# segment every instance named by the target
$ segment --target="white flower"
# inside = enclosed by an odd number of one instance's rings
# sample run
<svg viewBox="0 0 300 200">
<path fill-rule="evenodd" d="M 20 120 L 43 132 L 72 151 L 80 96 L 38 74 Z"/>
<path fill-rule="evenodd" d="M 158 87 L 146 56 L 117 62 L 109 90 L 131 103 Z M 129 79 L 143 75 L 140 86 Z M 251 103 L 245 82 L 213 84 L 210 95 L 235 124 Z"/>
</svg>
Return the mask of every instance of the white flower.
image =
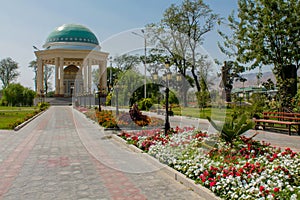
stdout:
<svg viewBox="0 0 300 200">
<path fill-rule="evenodd" d="M 290 200 L 297 200 L 297 194 L 295 194 L 291 195 L 291 196 Z"/>
</svg>

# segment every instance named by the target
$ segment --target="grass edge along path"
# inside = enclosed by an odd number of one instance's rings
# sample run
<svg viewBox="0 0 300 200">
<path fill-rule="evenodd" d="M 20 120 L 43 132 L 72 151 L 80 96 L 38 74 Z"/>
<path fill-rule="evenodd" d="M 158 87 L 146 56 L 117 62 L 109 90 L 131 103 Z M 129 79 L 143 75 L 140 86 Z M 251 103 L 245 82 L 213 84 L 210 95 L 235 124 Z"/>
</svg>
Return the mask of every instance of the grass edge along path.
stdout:
<svg viewBox="0 0 300 200">
<path fill-rule="evenodd" d="M 12 130 L 19 125 L 33 117 L 42 111 L 39 107 L 14 107 L 0 106 L 0 130 Z"/>
</svg>

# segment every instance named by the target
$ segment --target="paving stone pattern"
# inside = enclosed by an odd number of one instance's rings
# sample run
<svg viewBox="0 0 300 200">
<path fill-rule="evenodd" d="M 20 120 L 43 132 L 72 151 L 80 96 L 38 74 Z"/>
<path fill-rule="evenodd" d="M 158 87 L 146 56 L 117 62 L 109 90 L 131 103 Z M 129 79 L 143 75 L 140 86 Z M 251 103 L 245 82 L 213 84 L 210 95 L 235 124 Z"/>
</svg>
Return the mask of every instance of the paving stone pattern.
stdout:
<svg viewBox="0 0 300 200">
<path fill-rule="evenodd" d="M 198 195 L 184 186 L 172 179 L 167 175 L 158 167 L 153 165 L 141 154 L 134 154 L 130 151 L 122 144 L 112 140 L 103 129 L 91 121 L 85 118 L 82 114 L 68 106 L 54 106 L 17 132 L 11 131 L 0 131 L 0 199 L 7 200 L 13 200 L 28 199 L 32 200 L 65 199 L 166 199 L 201 199 Z"/>
</svg>

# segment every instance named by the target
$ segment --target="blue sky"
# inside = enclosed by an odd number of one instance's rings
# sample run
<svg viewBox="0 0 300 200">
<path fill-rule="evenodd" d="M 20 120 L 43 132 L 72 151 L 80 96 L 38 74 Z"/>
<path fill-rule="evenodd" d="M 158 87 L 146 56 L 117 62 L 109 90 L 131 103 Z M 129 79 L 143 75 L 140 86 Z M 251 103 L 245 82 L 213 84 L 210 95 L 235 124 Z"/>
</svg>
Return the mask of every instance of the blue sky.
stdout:
<svg viewBox="0 0 300 200">
<path fill-rule="evenodd" d="M 0 22 L 1 26 L 0 39 L 0 59 L 10 57 L 14 60 L 19 63 L 19 70 L 21 74 L 17 81 L 27 87 L 33 88 L 33 72 L 28 67 L 28 63 L 35 58 L 32 46 L 35 46 L 41 49 L 48 35 L 57 27 L 63 24 L 70 23 L 75 23 L 84 25 L 93 31 L 98 38 L 104 51 L 111 50 L 112 46 L 108 47 L 109 43 L 106 41 L 123 32 L 130 32 L 133 30 L 144 27 L 146 24 L 158 22 L 162 17 L 165 10 L 173 3 L 180 4 L 181 0 L 83 0 L 53 0 L 49 1 L 45 0 L 29 0 L 25 1 L 15 0 L 5 0 L 1 1 L 0 12 Z M 223 17 L 227 17 L 233 9 L 237 9 L 237 0 L 204 0 L 213 10 L 216 13 Z M 207 35 L 203 46 L 209 53 L 214 58 L 222 56 L 217 47 L 217 41 L 220 39 L 216 33 L 217 28 L 215 31 Z M 136 37 L 136 42 L 142 45 L 142 38 Z"/>
</svg>

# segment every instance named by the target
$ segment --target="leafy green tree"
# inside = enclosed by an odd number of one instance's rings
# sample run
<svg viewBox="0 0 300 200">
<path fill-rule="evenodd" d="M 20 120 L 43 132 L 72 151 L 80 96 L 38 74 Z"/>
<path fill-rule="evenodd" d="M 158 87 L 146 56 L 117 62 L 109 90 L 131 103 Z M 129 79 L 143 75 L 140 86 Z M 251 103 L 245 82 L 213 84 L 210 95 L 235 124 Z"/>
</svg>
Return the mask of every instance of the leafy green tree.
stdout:
<svg viewBox="0 0 300 200">
<path fill-rule="evenodd" d="M 51 90 L 52 85 L 51 80 L 52 74 L 53 76 L 54 67 L 49 65 L 45 65 L 44 68 L 44 86 L 46 95 L 48 94 L 49 90 Z M 29 64 L 28 68 L 32 68 L 32 69 L 34 73 L 34 78 L 35 90 L 36 92 L 37 86 L 37 62 L 36 60 L 32 60 Z"/>
<path fill-rule="evenodd" d="M 197 64 L 205 58 L 205 56 L 199 54 L 199 48 L 203 43 L 205 34 L 213 30 L 215 25 L 219 19 L 218 15 L 214 14 L 212 10 L 201 0 L 185 0 L 179 5 L 172 4 L 164 13 L 163 19 L 157 24 L 149 24 L 147 30 L 150 41 L 159 49 L 164 49 L 170 57 L 171 64 L 176 66 L 176 70 L 187 80 L 192 80 L 189 84 L 194 84 L 198 92 L 201 92 L 201 75 L 199 75 L 199 69 L 202 66 Z M 188 88 L 187 84 L 183 84 L 182 87 L 184 102 L 187 105 L 186 99 Z M 192 79 L 190 77 L 191 74 Z"/>
<path fill-rule="evenodd" d="M 51 79 L 51 78 L 53 74 L 54 68 L 53 66 L 45 65 L 44 70 L 44 85 L 46 96 L 47 96 L 49 89 L 50 91 L 52 86 Z"/>
<path fill-rule="evenodd" d="M 275 89 L 275 85 L 273 81 L 269 78 L 267 81 L 262 83 L 263 86 L 268 90 L 274 90 Z"/>
<path fill-rule="evenodd" d="M 22 86 L 21 84 L 17 83 L 18 84 L 13 83 L 11 84 L 10 84 L 4 89 L 3 90 L 3 95 L 1 100 L 2 104 L 4 101 L 6 105 L 15 106 L 32 106 L 33 104 L 33 100 L 35 96 L 36 93 L 33 91 L 29 89 Z"/>
<path fill-rule="evenodd" d="M 283 103 L 283 106 L 288 106 L 292 97 L 296 94 L 296 71 L 298 70 L 299 66 L 300 53 L 298 44 L 300 32 L 300 20 L 299 22 L 300 14 L 300 0 L 267 0 L 238 0 L 239 11 L 238 15 L 239 21 L 238 26 L 240 30 L 236 33 L 239 39 L 238 46 L 238 60 L 243 63 L 249 63 L 251 69 L 264 65 L 273 65 L 273 72 L 276 78 L 279 91 L 279 96 Z"/>
<path fill-rule="evenodd" d="M 24 88 L 23 93 L 23 98 L 22 105 L 32 106 L 33 105 L 33 101 L 35 97 L 36 93 L 36 92 L 28 88 Z"/>
<path fill-rule="evenodd" d="M 6 88 L 12 81 L 16 80 L 19 75 L 19 72 L 17 71 L 18 67 L 18 63 L 14 61 L 10 58 L 5 58 L 0 61 L 0 79 L 3 85 L 3 88 Z"/>
<path fill-rule="evenodd" d="M 112 62 L 114 66 L 107 67 L 107 87 L 111 90 L 110 86 L 114 86 L 121 74 L 127 70 L 136 70 L 136 66 L 140 63 L 140 57 L 126 54 L 124 54 L 113 59 L 113 62 Z M 96 85 L 99 83 L 99 68 L 95 69 L 92 72 L 93 83 Z M 110 84 L 110 77 L 111 76 L 112 81 Z M 112 74 L 109 73 L 112 72 Z"/>
<path fill-rule="evenodd" d="M 235 19 L 234 15 L 235 15 L 233 11 L 228 17 L 226 22 L 224 20 L 221 22 L 228 26 L 231 30 L 231 34 L 226 34 L 223 32 L 219 30 L 218 31 L 219 34 L 223 39 L 222 43 L 218 42 L 218 46 L 221 52 L 227 56 L 228 60 L 224 62 L 223 66 L 221 68 L 221 73 L 219 74 L 221 77 L 221 82 L 219 86 L 222 90 L 222 95 L 224 99 L 228 102 L 231 102 L 231 92 L 233 88 L 233 82 L 236 81 L 240 80 L 242 82 L 247 81 L 240 75 L 245 71 L 245 67 L 237 60 L 238 52 L 238 46 L 239 40 L 238 36 L 239 28 L 239 24 Z M 217 64 L 221 65 L 221 62 L 219 60 L 215 60 Z"/>
<path fill-rule="evenodd" d="M 109 88 L 109 92 L 111 90 L 110 86 L 112 86 L 113 87 L 117 79 L 118 73 L 119 73 L 122 71 L 117 68 L 113 67 L 107 67 L 107 87 Z M 92 77 L 93 83 L 97 86 L 99 82 L 99 68 L 95 69 L 93 69 L 92 73 Z M 112 81 L 110 84 L 110 72 L 112 72 L 111 77 L 112 75 L 111 79 L 112 77 Z"/>
<path fill-rule="evenodd" d="M 233 85 L 234 81 L 240 80 L 241 82 L 246 80 L 239 74 L 245 69 L 240 65 L 236 65 L 236 63 L 232 61 L 231 61 L 226 62 L 225 60 L 224 64 L 221 69 L 221 75 L 220 73 L 221 78 L 221 82 L 219 86 L 222 88 L 223 88 L 222 93 L 223 99 L 224 97 L 227 102 L 231 102 L 231 92 L 233 88 Z"/>
<path fill-rule="evenodd" d="M 33 81 L 34 79 L 35 92 L 37 89 L 37 61 L 36 60 L 32 60 L 29 64 L 29 66 L 27 67 L 32 68 L 33 72 L 34 72 L 34 76 Z"/>
<path fill-rule="evenodd" d="M 118 97 L 120 105 L 126 105 L 130 106 L 144 97 L 144 89 L 143 91 L 144 85 L 143 87 L 144 80 L 144 76 L 134 70 L 126 70 L 128 71 L 121 72 L 119 73 L 112 92 L 113 92 L 113 97 L 114 99 L 116 94 L 115 91 L 118 90 Z M 114 102 L 114 101 L 115 100 L 111 101 Z"/>
<path fill-rule="evenodd" d="M 138 57 L 140 56 L 134 55 L 124 54 L 122 55 L 117 57 L 113 60 L 116 66 L 119 70 L 124 71 L 126 70 L 135 68 L 142 60 L 143 62 L 143 58 Z"/>
</svg>

